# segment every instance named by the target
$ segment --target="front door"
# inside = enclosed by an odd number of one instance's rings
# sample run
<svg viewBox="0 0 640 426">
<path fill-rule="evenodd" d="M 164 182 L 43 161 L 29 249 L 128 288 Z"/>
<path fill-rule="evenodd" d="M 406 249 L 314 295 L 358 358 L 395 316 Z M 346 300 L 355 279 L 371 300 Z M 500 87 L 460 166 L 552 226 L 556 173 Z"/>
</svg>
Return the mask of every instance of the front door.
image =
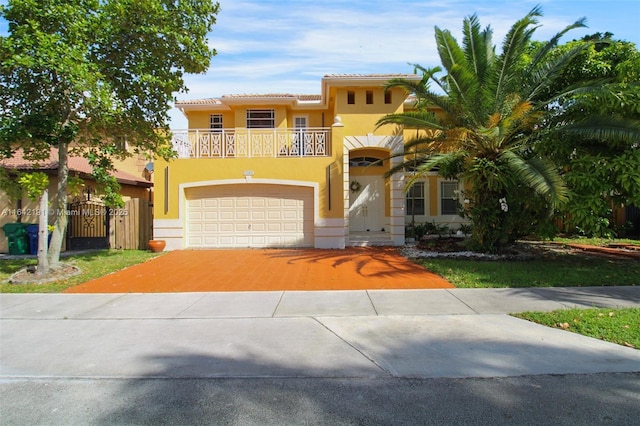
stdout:
<svg viewBox="0 0 640 426">
<path fill-rule="evenodd" d="M 351 182 L 357 182 L 361 185 L 358 191 L 350 190 L 349 226 L 350 232 L 381 232 L 384 228 L 384 193 L 384 178 L 381 176 L 359 176 L 351 179 Z"/>
</svg>

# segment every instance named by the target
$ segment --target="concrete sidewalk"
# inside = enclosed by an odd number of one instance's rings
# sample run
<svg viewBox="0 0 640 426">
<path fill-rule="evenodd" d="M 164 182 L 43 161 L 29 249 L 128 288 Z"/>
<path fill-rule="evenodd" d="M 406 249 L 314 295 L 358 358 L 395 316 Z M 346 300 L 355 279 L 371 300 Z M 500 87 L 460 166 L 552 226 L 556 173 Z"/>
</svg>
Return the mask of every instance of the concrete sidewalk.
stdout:
<svg viewBox="0 0 640 426">
<path fill-rule="evenodd" d="M 586 288 L 478 289 L 375 291 L 117 294 L 0 294 L 0 379 L 45 378 L 229 378 L 272 377 L 361 378 L 420 378 L 503 377 L 546 374 L 624 372 L 640 372 L 640 351 L 523 321 L 504 314 L 532 310 L 551 310 L 573 306 L 627 307 L 640 305 L 640 287 L 594 287 Z"/>
<path fill-rule="evenodd" d="M 482 314 L 504 314 L 528 311 L 547 311 L 575 307 L 640 307 L 640 286 L 598 287 L 465 289 L 392 290 L 316 291 L 236 292 L 140 293 L 68 294 L 52 294 L 42 293 L 0 294 L 0 319 L 182 319 L 251 317 L 249 318 L 337 316 L 441 315 Z"/>
</svg>

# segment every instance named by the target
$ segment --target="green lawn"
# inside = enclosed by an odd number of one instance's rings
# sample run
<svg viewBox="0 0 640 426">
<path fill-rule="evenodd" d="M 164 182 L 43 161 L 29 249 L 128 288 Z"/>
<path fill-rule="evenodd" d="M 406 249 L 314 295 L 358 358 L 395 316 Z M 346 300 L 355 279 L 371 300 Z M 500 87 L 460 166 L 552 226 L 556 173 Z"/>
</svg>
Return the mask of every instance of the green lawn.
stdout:
<svg viewBox="0 0 640 426">
<path fill-rule="evenodd" d="M 613 260 L 605 257 L 574 255 L 564 254 L 529 260 L 518 260 L 498 261 L 434 258 L 420 259 L 419 263 L 428 269 L 444 277 L 457 287 L 461 288 L 538 287 L 603 286 L 614 285 L 640 285 L 640 262 L 632 259 Z"/>
<path fill-rule="evenodd" d="M 546 313 L 538 312 L 527 312 L 513 315 L 514 316 L 548 326 L 562 329 L 599 339 L 638 349 L 640 349 L 640 308 L 616 309 L 572 309 L 560 310 Z"/>
<path fill-rule="evenodd" d="M 41 284 L 9 284 L 7 281 L 12 274 L 27 266 L 37 264 L 36 259 L 6 259 L 0 260 L 0 292 L 7 293 L 52 292 L 61 292 L 67 288 L 108 274 L 145 261 L 162 254 L 136 250 L 104 250 L 96 252 L 78 255 L 61 259 L 61 262 L 70 263 L 80 268 L 82 274 L 60 281 Z"/>
<path fill-rule="evenodd" d="M 554 242 L 572 244 L 570 243 L 591 245 L 600 246 L 606 246 L 610 244 L 627 244 L 636 246 L 640 246 L 640 240 L 626 239 L 619 239 L 597 238 L 578 237 L 568 238 L 557 237 L 553 239 Z"/>
</svg>

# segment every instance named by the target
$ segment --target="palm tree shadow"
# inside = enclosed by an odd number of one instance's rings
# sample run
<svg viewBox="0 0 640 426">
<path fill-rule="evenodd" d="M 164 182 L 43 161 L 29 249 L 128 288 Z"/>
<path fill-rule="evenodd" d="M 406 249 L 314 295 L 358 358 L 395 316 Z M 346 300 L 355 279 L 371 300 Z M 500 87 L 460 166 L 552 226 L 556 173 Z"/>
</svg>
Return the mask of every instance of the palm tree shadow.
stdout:
<svg viewBox="0 0 640 426">
<path fill-rule="evenodd" d="M 427 271 L 424 267 L 408 260 L 401 255 L 395 247 L 351 247 L 343 250 L 321 249 L 280 249 L 269 251 L 269 256 L 276 258 L 287 258 L 287 264 L 305 263 L 318 264 L 325 264 L 334 269 L 352 264 L 356 273 L 363 277 L 385 277 L 392 278 L 400 274 L 417 273 L 423 273 Z"/>
</svg>

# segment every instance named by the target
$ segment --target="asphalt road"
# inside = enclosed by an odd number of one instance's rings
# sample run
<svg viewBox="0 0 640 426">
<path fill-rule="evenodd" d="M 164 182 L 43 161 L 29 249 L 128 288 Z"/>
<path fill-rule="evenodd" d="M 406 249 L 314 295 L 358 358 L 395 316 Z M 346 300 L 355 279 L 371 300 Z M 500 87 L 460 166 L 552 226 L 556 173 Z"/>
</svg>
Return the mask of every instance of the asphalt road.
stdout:
<svg viewBox="0 0 640 426">
<path fill-rule="evenodd" d="M 280 378 L 224 379 L 25 379 L 0 381 L 1 398 L 0 423 L 4 425 L 330 425 L 608 425 L 637 425 L 640 421 L 640 373 L 556 375 L 471 379 L 374 379 Z"/>
</svg>

